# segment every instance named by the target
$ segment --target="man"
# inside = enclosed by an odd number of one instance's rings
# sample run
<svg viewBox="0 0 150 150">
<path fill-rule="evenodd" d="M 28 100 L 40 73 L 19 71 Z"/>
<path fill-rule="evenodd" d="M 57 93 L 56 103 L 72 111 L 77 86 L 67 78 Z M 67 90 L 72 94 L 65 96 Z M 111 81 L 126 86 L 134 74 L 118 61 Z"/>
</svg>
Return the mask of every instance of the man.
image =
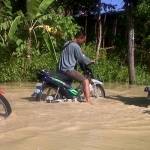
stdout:
<svg viewBox="0 0 150 150">
<path fill-rule="evenodd" d="M 86 78 L 79 72 L 75 70 L 75 66 L 79 63 L 88 65 L 89 64 L 93 62 L 87 57 L 83 54 L 81 49 L 80 46 L 82 44 L 86 41 L 86 36 L 81 30 L 75 37 L 72 41 L 68 41 L 64 46 L 59 63 L 59 71 L 60 71 L 70 78 L 77 81 L 82 82 L 84 95 L 86 100 L 86 102 L 91 103 L 90 97 L 90 93 L 89 80 Z"/>
</svg>

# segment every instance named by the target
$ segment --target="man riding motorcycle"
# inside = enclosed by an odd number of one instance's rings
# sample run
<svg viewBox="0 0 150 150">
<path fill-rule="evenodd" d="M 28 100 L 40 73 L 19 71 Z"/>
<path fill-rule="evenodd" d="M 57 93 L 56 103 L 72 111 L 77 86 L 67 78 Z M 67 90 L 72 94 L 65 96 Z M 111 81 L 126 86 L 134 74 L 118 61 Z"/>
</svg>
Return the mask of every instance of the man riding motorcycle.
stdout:
<svg viewBox="0 0 150 150">
<path fill-rule="evenodd" d="M 81 49 L 80 45 L 84 43 L 86 40 L 86 34 L 84 32 L 80 31 L 81 32 L 78 32 L 72 41 L 69 41 L 65 43 L 60 59 L 59 64 L 59 71 L 65 75 L 69 78 L 73 80 L 76 80 L 82 83 L 84 95 L 86 100 L 86 102 L 91 103 L 90 94 L 89 80 L 83 75 L 79 72 L 75 70 L 75 67 L 78 63 L 87 65 L 94 62 L 95 61 L 92 61 L 87 57 L 84 55 Z"/>
</svg>

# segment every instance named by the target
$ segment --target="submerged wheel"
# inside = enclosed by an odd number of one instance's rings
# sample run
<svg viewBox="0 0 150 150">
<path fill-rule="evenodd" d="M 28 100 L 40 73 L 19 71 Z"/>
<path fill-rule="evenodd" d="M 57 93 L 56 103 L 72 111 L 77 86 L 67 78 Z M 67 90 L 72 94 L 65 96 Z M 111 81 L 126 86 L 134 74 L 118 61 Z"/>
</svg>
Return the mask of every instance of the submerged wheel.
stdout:
<svg viewBox="0 0 150 150">
<path fill-rule="evenodd" d="M 2 95 L 0 95 L 0 117 L 4 117 L 5 118 L 9 116 L 11 114 L 12 110 L 10 105 L 6 98 Z"/>
<path fill-rule="evenodd" d="M 101 97 L 105 97 L 105 91 L 103 87 L 104 86 L 102 86 L 98 84 L 99 85 L 95 85 L 94 87 L 94 91 L 92 92 L 92 96 L 97 98 Z"/>
<path fill-rule="evenodd" d="M 45 101 L 49 102 L 49 97 L 51 99 L 52 97 L 53 101 L 55 99 L 60 99 L 61 98 L 61 94 L 58 92 L 56 88 L 46 87 L 45 86 L 42 92 L 42 93 L 37 94 L 36 99 L 36 101 Z"/>
<path fill-rule="evenodd" d="M 46 87 L 44 87 L 43 91 L 38 93 L 35 98 L 36 101 L 45 101 L 47 96 L 50 94 L 50 88 Z"/>
</svg>

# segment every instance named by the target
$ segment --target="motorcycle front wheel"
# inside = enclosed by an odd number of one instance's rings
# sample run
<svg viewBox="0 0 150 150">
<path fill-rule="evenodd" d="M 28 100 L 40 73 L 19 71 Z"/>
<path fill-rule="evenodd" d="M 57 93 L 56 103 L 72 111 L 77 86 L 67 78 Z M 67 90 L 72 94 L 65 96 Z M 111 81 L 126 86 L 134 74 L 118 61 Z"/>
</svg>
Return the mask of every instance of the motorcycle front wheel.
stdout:
<svg viewBox="0 0 150 150">
<path fill-rule="evenodd" d="M 12 110 L 10 105 L 6 98 L 2 95 L 0 95 L 0 117 L 5 118 L 6 118 L 11 114 Z"/>
<path fill-rule="evenodd" d="M 105 91 L 102 85 L 98 84 L 97 85 L 93 85 L 94 87 L 93 86 L 92 96 L 96 98 L 103 97 L 105 97 Z"/>
</svg>

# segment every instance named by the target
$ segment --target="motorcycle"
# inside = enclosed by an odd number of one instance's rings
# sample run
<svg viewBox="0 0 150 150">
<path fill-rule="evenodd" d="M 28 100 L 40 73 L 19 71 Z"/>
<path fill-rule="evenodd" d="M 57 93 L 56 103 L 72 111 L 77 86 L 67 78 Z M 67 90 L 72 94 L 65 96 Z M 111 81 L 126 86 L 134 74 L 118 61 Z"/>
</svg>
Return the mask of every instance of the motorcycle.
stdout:
<svg viewBox="0 0 150 150">
<path fill-rule="evenodd" d="M 32 95 L 35 101 L 42 101 L 40 100 L 46 101 L 50 103 L 57 102 L 63 102 L 72 101 L 72 102 L 76 101 L 83 102 L 84 97 L 83 94 L 83 89 L 81 84 L 77 87 L 76 88 L 72 87 L 72 80 L 71 80 L 66 76 L 63 74 L 59 72 L 56 72 L 44 70 L 40 70 L 39 72 L 38 70 L 37 76 L 40 82 L 36 84 L 36 87 Z M 96 79 L 94 79 L 94 76 L 92 71 L 89 66 L 90 65 L 80 65 L 84 75 L 89 80 L 90 84 L 90 90 L 91 96 L 97 98 L 101 97 L 105 97 L 105 91 L 103 86 L 103 82 Z"/>
<path fill-rule="evenodd" d="M 4 94 L 3 96 L 4 92 L 1 88 L 0 90 L 0 118 L 3 117 L 1 118 L 6 118 L 11 114 L 12 110 L 10 105 L 8 101 L 4 96 Z"/>
<path fill-rule="evenodd" d="M 147 98 L 150 98 L 150 85 L 148 88 L 148 86 L 144 88 L 144 92 L 145 92 L 149 93 L 147 94 Z"/>
</svg>

